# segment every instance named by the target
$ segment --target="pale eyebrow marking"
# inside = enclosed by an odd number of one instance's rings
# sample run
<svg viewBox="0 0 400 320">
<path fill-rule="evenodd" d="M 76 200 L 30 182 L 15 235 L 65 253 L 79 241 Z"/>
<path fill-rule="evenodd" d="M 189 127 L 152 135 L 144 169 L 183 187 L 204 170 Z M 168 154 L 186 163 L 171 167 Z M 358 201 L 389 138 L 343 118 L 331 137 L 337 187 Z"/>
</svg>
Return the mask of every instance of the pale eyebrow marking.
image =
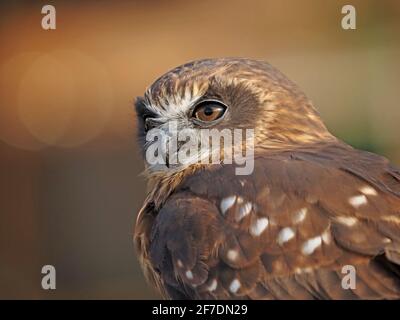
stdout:
<svg viewBox="0 0 400 320">
<path fill-rule="evenodd" d="M 173 95 L 167 95 L 165 91 L 163 94 L 163 99 L 159 99 L 158 98 L 156 102 L 152 97 L 152 87 L 148 88 L 145 93 L 146 101 L 146 108 L 163 118 L 168 119 L 177 115 L 187 113 L 188 110 L 201 99 L 207 89 L 206 86 L 198 87 L 197 84 L 194 84 L 193 90 L 187 85 L 181 92 L 177 91 L 177 94 Z"/>
</svg>

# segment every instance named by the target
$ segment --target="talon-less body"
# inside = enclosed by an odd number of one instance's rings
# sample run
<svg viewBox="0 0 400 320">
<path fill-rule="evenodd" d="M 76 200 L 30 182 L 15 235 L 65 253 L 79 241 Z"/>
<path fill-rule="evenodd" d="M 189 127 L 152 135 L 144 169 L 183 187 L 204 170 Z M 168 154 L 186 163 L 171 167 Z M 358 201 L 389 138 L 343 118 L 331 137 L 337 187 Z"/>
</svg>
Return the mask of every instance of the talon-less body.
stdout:
<svg viewBox="0 0 400 320">
<path fill-rule="evenodd" d="M 139 214 L 135 228 L 135 245 L 146 277 L 166 298 L 209 299 L 393 299 L 400 297 L 400 172 L 381 156 L 354 149 L 330 134 L 310 102 L 298 87 L 277 70 L 263 62 L 241 59 L 212 59 L 193 62 L 174 69 L 158 79 L 136 103 L 139 122 L 139 136 L 144 147 L 144 137 L 150 126 L 165 126 L 170 120 L 178 121 L 180 129 L 200 130 L 203 123 L 216 128 L 255 129 L 254 172 L 247 176 L 235 175 L 234 165 L 195 164 L 172 170 L 164 170 L 148 165 L 149 193 Z M 356 288 L 342 288 L 342 268 L 347 265 L 354 266 L 356 273 Z"/>
</svg>

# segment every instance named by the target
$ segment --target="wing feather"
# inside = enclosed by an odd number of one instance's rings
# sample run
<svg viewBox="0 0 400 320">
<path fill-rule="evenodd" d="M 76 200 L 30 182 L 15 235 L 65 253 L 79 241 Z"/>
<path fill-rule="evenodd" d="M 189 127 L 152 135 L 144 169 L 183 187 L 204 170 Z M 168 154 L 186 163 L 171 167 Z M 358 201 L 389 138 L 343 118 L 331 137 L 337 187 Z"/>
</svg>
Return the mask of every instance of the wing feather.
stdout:
<svg viewBox="0 0 400 320">
<path fill-rule="evenodd" d="M 247 176 L 236 176 L 232 166 L 217 167 L 196 173 L 186 179 L 159 211 L 153 224 L 150 245 L 150 260 L 170 297 L 198 299 L 355 299 L 400 298 L 400 173 L 383 158 L 341 146 L 331 147 L 256 157 L 254 174 Z M 342 287 L 343 274 L 341 269 L 347 264 L 355 267 L 357 284 L 356 288 L 346 289 Z"/>
</svg>

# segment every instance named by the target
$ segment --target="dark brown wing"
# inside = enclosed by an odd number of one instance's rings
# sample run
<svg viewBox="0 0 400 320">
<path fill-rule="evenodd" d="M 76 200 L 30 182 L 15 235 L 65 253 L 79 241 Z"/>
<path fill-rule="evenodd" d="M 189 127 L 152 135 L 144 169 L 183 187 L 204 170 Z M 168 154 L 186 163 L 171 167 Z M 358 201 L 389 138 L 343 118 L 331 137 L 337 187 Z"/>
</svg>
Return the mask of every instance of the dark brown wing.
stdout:
<svg viewBox="0 0 400 320">
<path fill-rule="evenodd" d="M 400 174 L 383 158 L 339 145 L 256 158 L 254 174 L 247 176 L 236 176 L 233 167 L 229 166 L 200 172 L 186 179 L 181 186 L 168 200 L 155 218 L 150 239 L 150 260 L 168 296 L 172 298 L 211 299 L 243 298 L 260 299 L 353 299 L 400 298 Z M 346 289 L 341 286 L 344 275 L 341 270 L 347 265 L 354 266 L 356 274 L 356 289 Z"/>
</svg>

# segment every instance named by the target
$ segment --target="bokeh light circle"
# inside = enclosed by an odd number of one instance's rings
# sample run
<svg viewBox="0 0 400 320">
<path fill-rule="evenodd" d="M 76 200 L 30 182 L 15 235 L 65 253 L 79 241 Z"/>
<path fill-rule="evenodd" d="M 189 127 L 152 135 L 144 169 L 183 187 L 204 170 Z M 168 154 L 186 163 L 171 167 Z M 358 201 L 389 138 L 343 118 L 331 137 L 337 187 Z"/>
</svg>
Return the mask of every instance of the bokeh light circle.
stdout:
<svg viewBox="0 0 400 320">
<path fill-rule="evenodd" d="M 21 81 L 18 98 L 18 106 L 20 118 L 32 135 L 40 141 L 47 144 L 65 147 L 74 147 L 85 143 L 94 138 L 101 133 L 110 119 L 113 103 L 112 90 L 107 73 L 99 62 L 80 52 L 72 50 L 58 50 L 41 56 L 33 63 L 25 74 Z"/>
</svg>

